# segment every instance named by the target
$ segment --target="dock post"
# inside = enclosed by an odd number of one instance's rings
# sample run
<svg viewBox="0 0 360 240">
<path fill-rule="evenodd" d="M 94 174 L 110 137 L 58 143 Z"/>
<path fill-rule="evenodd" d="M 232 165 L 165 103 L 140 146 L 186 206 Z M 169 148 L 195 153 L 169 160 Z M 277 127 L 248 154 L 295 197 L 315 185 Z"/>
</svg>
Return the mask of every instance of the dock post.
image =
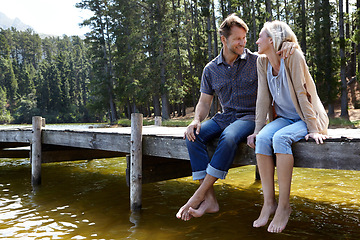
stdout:
<svg viewBox="0 0 360 240">
<path fill-rule="evenodd" d="M 42 142 L 41 138 L 41 134 L 43 123 L 42 117 L 36 116 L 35 115 L 32 119 L 32 129 L 33 133 L 31 147 L 31 155 L 32 175 L 31 182 L 33 187 L 37 186 L 41 184 L 41 159 L 42 161 L 41 154 L 41 150 L 42 152 L 41 146 Z"/>
<path fill-rule="evenodd" d="M 155 116 L 154 120 L 155 126 L 161 126 L 162 124 L 162 117 L 160 116 Z"/>
<path fill-rule="evenodd" d="M 130 207 L 132 212 L 139 211 L 142 206 L 142 135 L 143 115 L 139 113 L 131 113 L 131 131 L 130 164 Z"/>
</svg>

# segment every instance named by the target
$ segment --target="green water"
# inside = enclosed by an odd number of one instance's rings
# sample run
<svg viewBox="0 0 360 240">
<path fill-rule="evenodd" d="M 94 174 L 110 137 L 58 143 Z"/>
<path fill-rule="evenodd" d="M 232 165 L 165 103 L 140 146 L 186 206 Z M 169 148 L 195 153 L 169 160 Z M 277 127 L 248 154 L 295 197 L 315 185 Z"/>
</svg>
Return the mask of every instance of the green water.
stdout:
<svg viewBox="0 0 360 240">
<path fill-rule="evenodd" d="M 258 216 L 262 206 L 261 184 L 254 181 L 254 167 L 250 166 L 232 169 L 226 180 L 219 181 L 215 187 L 220 206 L 219 213 L 206 215 L 201 218 L 186 222 L 176 219 L 175 214 L 198 187 L 190 178 L 185 178 L 143 185 L 143 208 L 140 214 L 131 214 L 129 210 L 129 190 L 126 185 L 125 174 L 126 163 L 124 158 L 114 158 L 89 161 L 42 164 L 42 185 L 37 192 L 33 193 L 30 180 L 31 167 L 28 159 L 0 159 L 0 238 L 5 239 L 137 239 L 142 240 L 149 239 L 246 239 L 360 239 L 360 172 L 305 169 L 294 169 L 291 201 L 293 211 L 288 226 L 282 234 L 269 234 L 265 228 L 256 229 L 252 227 L 252 223 Z"/>
</svg>

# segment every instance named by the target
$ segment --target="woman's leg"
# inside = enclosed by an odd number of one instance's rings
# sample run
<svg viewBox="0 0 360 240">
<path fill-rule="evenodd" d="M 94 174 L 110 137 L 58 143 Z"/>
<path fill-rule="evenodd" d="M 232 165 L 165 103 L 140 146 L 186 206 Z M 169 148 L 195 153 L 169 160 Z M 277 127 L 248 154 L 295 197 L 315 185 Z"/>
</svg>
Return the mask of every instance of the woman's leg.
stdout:
<svg viewBox="0 0 360 240">
<path fill-rule="evenodd" d="M 279 196 L 278 205 L 276 210 L 275 215 L 268 228 L 268 231 L 271 232 L 278 233 L 284 230 L 286 226 L 289 219 L 291 213 L 291 209 L 289 199 L 290 195 L 292 174 L 294 159 L 292 154 L 276 154 L 277 174 L 278 178 L 279 190 Z"/>
<path fill-rule="evenodd" d="M 291 183 L 294 160 L 291 147 L 293 143 L 298 141 L 303 138 L 307 133 L 307 128 L 305 123 L 302 120 L 295 122 L 290 125 L 283 128 L 276 133 L 273 138 L 273 143 L 274 151 L 276 154 L 276 160 L 277 170 L 279 189 L 279 199 L 278 206 L 273 219 L 268 228 L 269 232 L 279 233 L 285 229 L 291 213 L 290 200 Z"/>
<path fill-rule="evenodd" d="M 275 213 L 277 205 L 275 198 L 274 179 L 274 163 L 273 158 L 274 157 L 260 154 L 257 154 L 256 157 L 260 175 L 261 179 L 263 194 L 264 198 L 264 202 L 259 218 L 253 222 L 253 227 L 260 227 L 266 225 L 270 216 Z"/>
<path fill-rule="evenodd" d="M 274 178 L 274 169 L 273 150 L 272 146 L 273 138 L 274 134 L 280 129 L 290 124 L 286 119 L 278 118 L 264 127 L 256 137 L 256 149 L 255 149 L 257 161 L 258 166 L 261 179 L 264 200 L 264 204 L 261 211 L 259 218 L 253 222 L 253 227 L 260 227 L 266 225 L 270 216 L 276 211 L 277 204 L 275 199 Z"/>
</svg>

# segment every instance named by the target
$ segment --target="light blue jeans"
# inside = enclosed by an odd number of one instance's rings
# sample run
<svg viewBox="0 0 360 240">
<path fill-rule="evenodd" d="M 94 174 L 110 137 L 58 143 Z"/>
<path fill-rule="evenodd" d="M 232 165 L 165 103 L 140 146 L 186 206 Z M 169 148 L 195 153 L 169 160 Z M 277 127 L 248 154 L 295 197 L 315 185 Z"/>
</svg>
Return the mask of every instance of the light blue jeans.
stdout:
<svg viewBox="0 0 360 240">
<path fill-rule="evenodd" d="M 292 154 L 292 150 L 291 145 L 296 142 L 304 138 L 308 134 L 306 123 L 300 119 L 298 120 L 293 120 L 281 117 L 279 117 L 265 126 L 259 133 L 256 137 L 256 141 L 255 154 L 261 154 L 271 156 L 275 153 L 286 154 Z"/>
</svg>

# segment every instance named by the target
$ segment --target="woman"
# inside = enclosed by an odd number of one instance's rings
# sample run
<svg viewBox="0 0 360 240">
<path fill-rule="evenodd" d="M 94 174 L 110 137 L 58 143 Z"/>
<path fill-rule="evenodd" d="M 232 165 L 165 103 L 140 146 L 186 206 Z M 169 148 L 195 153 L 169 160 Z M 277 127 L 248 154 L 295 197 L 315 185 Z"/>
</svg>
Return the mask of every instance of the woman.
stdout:
<svg viewBox="0 0 360 240">
<path fill-rule="evenodd" d="M 264 198 L 264 203 L 259 218 L 253 222 L 253 227 L 260 227 L 266 225 L 270 216 L 275 213 L 274 217 L 268 227 L 268 231 L 278 233 L 285 229 L 291 212 L 289 200 L 293 165 L 294 161 L 291 145 L 301 139 L 313 138 L 317 144 L 322 143 L 327 137 L 328 118 L 325 110 L 317 94 L 314 82 L 310 74 L 302 52 L 298 49 L 285 60 L 275 53 L 286 42 L 297 42 L 296 36 L 286 23 L 280 21 L 266 22 L 257 39 L 258 51 L 260 55 L 257 61 L 257 68 L 259 81 L 256 108 L 256 126 L 253 134 L 249 136 L 247 142 L 250 147 L 255 148 L 256 157 L 261 179 Z M 274 174 L 274 166 L 273 155 L 275 153 L 279 188 L 278 204 L 275 199 Z M 268 115 L 270 123 L 266 124 Z"/>
</svg>

